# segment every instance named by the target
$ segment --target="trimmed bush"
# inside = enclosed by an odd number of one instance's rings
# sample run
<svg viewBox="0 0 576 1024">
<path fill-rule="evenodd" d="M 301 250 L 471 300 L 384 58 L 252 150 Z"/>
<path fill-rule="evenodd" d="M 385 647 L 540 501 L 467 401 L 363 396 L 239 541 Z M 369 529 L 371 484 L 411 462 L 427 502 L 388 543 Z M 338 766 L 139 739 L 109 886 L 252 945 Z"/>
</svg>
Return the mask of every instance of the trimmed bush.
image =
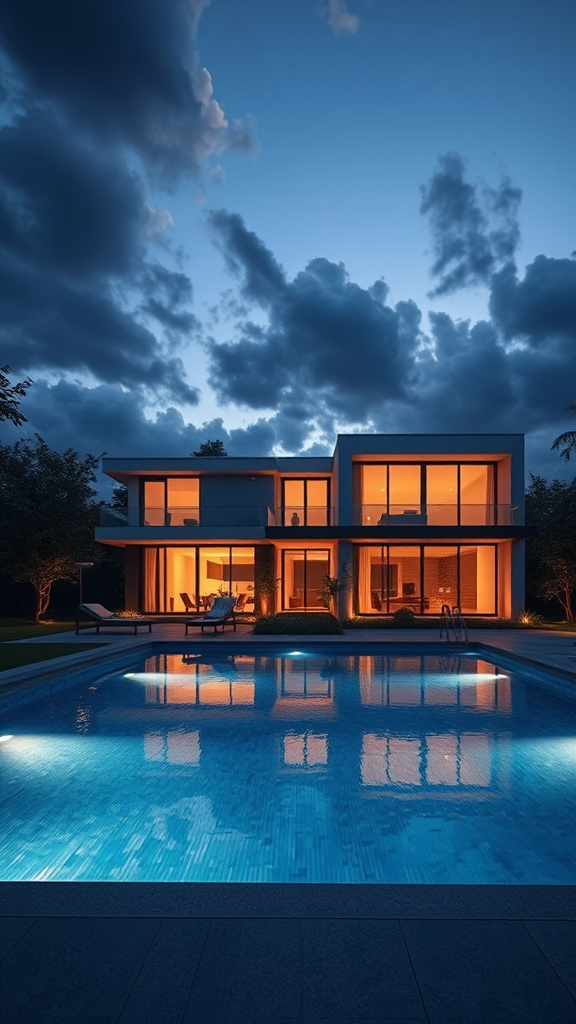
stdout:
<svg viewBox="0 0 576 1024">
<path fill-rule="evenodd" d="M 265 634 L 343 634 L 343 629 L 338 619 L 330 613 L 319 613 L 313 612 L 305 613 L 289 612 L 260 617 L 255 624 L 253 632 L 260 635 Z"/>
<path fill-rule="evenodd" d="M 413 611 L 406 607 L 401 607 L 393 613 L 393 623 L 396 628 L 414 628 L 416 617 Z"/>
<path fill-rule="evenodd" d="M 343 622 L 343 628 L 348 629 L 395 629 L 402 628 L 440 630 L 443 620 L 439 618 L 425 616 L 415 617 L 409 621 L 398 622 L 394 616 L 384 617 L 357 617 Z M 513 619 L 499 618 L 485 618 L 479 617 L 471 618 L 463 617 L 468 630 L 481 629 L 501 629 L 538 628 L 522 625 Z"/>
</svg>

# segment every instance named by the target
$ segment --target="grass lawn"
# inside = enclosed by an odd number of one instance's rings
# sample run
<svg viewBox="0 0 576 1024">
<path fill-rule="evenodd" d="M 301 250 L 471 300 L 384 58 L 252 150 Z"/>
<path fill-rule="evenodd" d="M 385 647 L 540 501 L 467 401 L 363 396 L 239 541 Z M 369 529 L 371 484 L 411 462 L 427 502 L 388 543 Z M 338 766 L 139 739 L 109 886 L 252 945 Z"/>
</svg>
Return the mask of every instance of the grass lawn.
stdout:
<svg viewBox="0 0 576 1024">
<path fill-rule="evenodd" d="M 45 661 L 57 657 L 70 655 L 83 652 L 104 645 L 95 643 L 80 643 L 76 644 L 64 643 L 52 643 L 48 644 L 0 644 L 0 672 L 25 665 Z"/>
<path fill-rule="evenodd" d="M 70 620 L 59 622 L 50 621 L 46 623 L 36 624 L 24 618 L 0 618 L 0 643 L 9 641 L 26 639 L 64 632 L 75 631 L 76 627 L 75 621 Z M 90 627 L 90 622 L 80 623 L 80 628 Z"/>
<path fill-rule="evenodd" d="M 576 632 L 576 621 L 566 621 L 562 622 L 545 622 L 541 628 L 546 630 L 555 631 L 563 631 Z"/>
</svg>

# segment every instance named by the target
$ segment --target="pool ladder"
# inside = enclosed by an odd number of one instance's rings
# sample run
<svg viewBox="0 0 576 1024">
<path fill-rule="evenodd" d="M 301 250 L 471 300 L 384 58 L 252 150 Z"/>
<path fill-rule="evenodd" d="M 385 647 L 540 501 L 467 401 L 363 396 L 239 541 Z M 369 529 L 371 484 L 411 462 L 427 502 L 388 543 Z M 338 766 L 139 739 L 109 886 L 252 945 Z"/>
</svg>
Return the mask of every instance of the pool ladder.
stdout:
<svg viewBox="0 0 576 1024">
<path fill-rule="evenodd" d="M 440 638 L 442 638 L 445 630 L 446 636 L 446 640 L 450 641 L 450 630 L 452 629 L 454 633 L 454 641 L 460 641 L 464 640 L 468 643 L 468 629 L 458 606 L 453 606 L 451 610 L 449 605 L 442 604 L 441 621 Z"/>
</svg>

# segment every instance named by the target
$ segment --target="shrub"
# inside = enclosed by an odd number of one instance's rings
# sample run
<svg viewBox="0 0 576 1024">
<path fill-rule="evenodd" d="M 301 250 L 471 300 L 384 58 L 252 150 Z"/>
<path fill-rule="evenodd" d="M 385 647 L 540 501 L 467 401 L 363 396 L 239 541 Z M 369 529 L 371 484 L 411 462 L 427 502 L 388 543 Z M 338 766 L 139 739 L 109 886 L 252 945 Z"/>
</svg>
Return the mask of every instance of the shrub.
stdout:
<svg viewBox="0 0 576 1024">
<path fill-rule="evenodd" d="M 304 613 L 290 612 L 272 615 L 262 616 L 256 621 L 253 632 L 259 634 L 343 634 L 343 629 L 337 618 L 330 613 Z"/>
<path fill-rule="evenodd" d="M 414 628 L 416 619 L 414 612 L 410 609 L 406 607 L 401 607 L 393 613 L 393 623 L 395 628 Z"/>
<path fill-rule="evenodd" d="M 544 625 L 545 621 L 544 617 L 538 613 L 529 610 L 521 613 L 515 620 L 515 625 L 519 628 L 540 628 Z"/>
<path fill-rule="evenodd" d="M 443 619 L 430 616 L 415 616 L 410 620 L 403 617 L 402 621 L 398 622 L 396 616 L 382 617 L 373 616 L 367 617 L 360 616 L 343 622 L 344 629 L 393 629 L 402 628 L 440 630 L 443 623 Z M 504 618 L 488 618 L 478 617 L 470 618 L 463 616 L 468 630 L 481 629 L 509 629 L 526 628 L 519 625 L 517 621 Z"/>
</svg>

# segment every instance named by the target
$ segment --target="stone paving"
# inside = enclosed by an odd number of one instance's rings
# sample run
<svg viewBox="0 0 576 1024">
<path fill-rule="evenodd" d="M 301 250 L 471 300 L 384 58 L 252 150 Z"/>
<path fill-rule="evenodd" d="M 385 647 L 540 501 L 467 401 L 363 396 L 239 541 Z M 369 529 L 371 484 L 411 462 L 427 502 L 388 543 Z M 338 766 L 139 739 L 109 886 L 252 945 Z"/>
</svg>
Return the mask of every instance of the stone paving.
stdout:
<svg viewBox="0 0 576 1024">
<path fill-rule="evenodd" d="M 576 886 L 317 886 L 121 884 L 0 883 L 0 1024 L 401 1024 L 576 1024 Z M 576 634 L 567 632 L 473 630 L 469 640 L 576 680 Z M 317 640 L 339 643 L 429 643 L 438 639 L 432 631 L 354 630 L 341 637 L 282 637 L 291 644 L 312 645 Z M 85 634 L 103 645 L 102 656 L 150 643 L 148 635 Z M 154 624 L 152 640 L 184 641 L 182 623 Z M 218 635 L 216 643 L 231 647 L 237 639 L 258 645 L 247 624 Z M 48 672 L 92 657 L 98 650 L 45 663 Z M 72 632 L 19 643 L 79 642 Z M 26 675 L 19 669 L 1 674 L 6 683 L 25 685 Z M 188 638 L 193 644 L 215 643 L 207 634 Z"/>
</svg>

